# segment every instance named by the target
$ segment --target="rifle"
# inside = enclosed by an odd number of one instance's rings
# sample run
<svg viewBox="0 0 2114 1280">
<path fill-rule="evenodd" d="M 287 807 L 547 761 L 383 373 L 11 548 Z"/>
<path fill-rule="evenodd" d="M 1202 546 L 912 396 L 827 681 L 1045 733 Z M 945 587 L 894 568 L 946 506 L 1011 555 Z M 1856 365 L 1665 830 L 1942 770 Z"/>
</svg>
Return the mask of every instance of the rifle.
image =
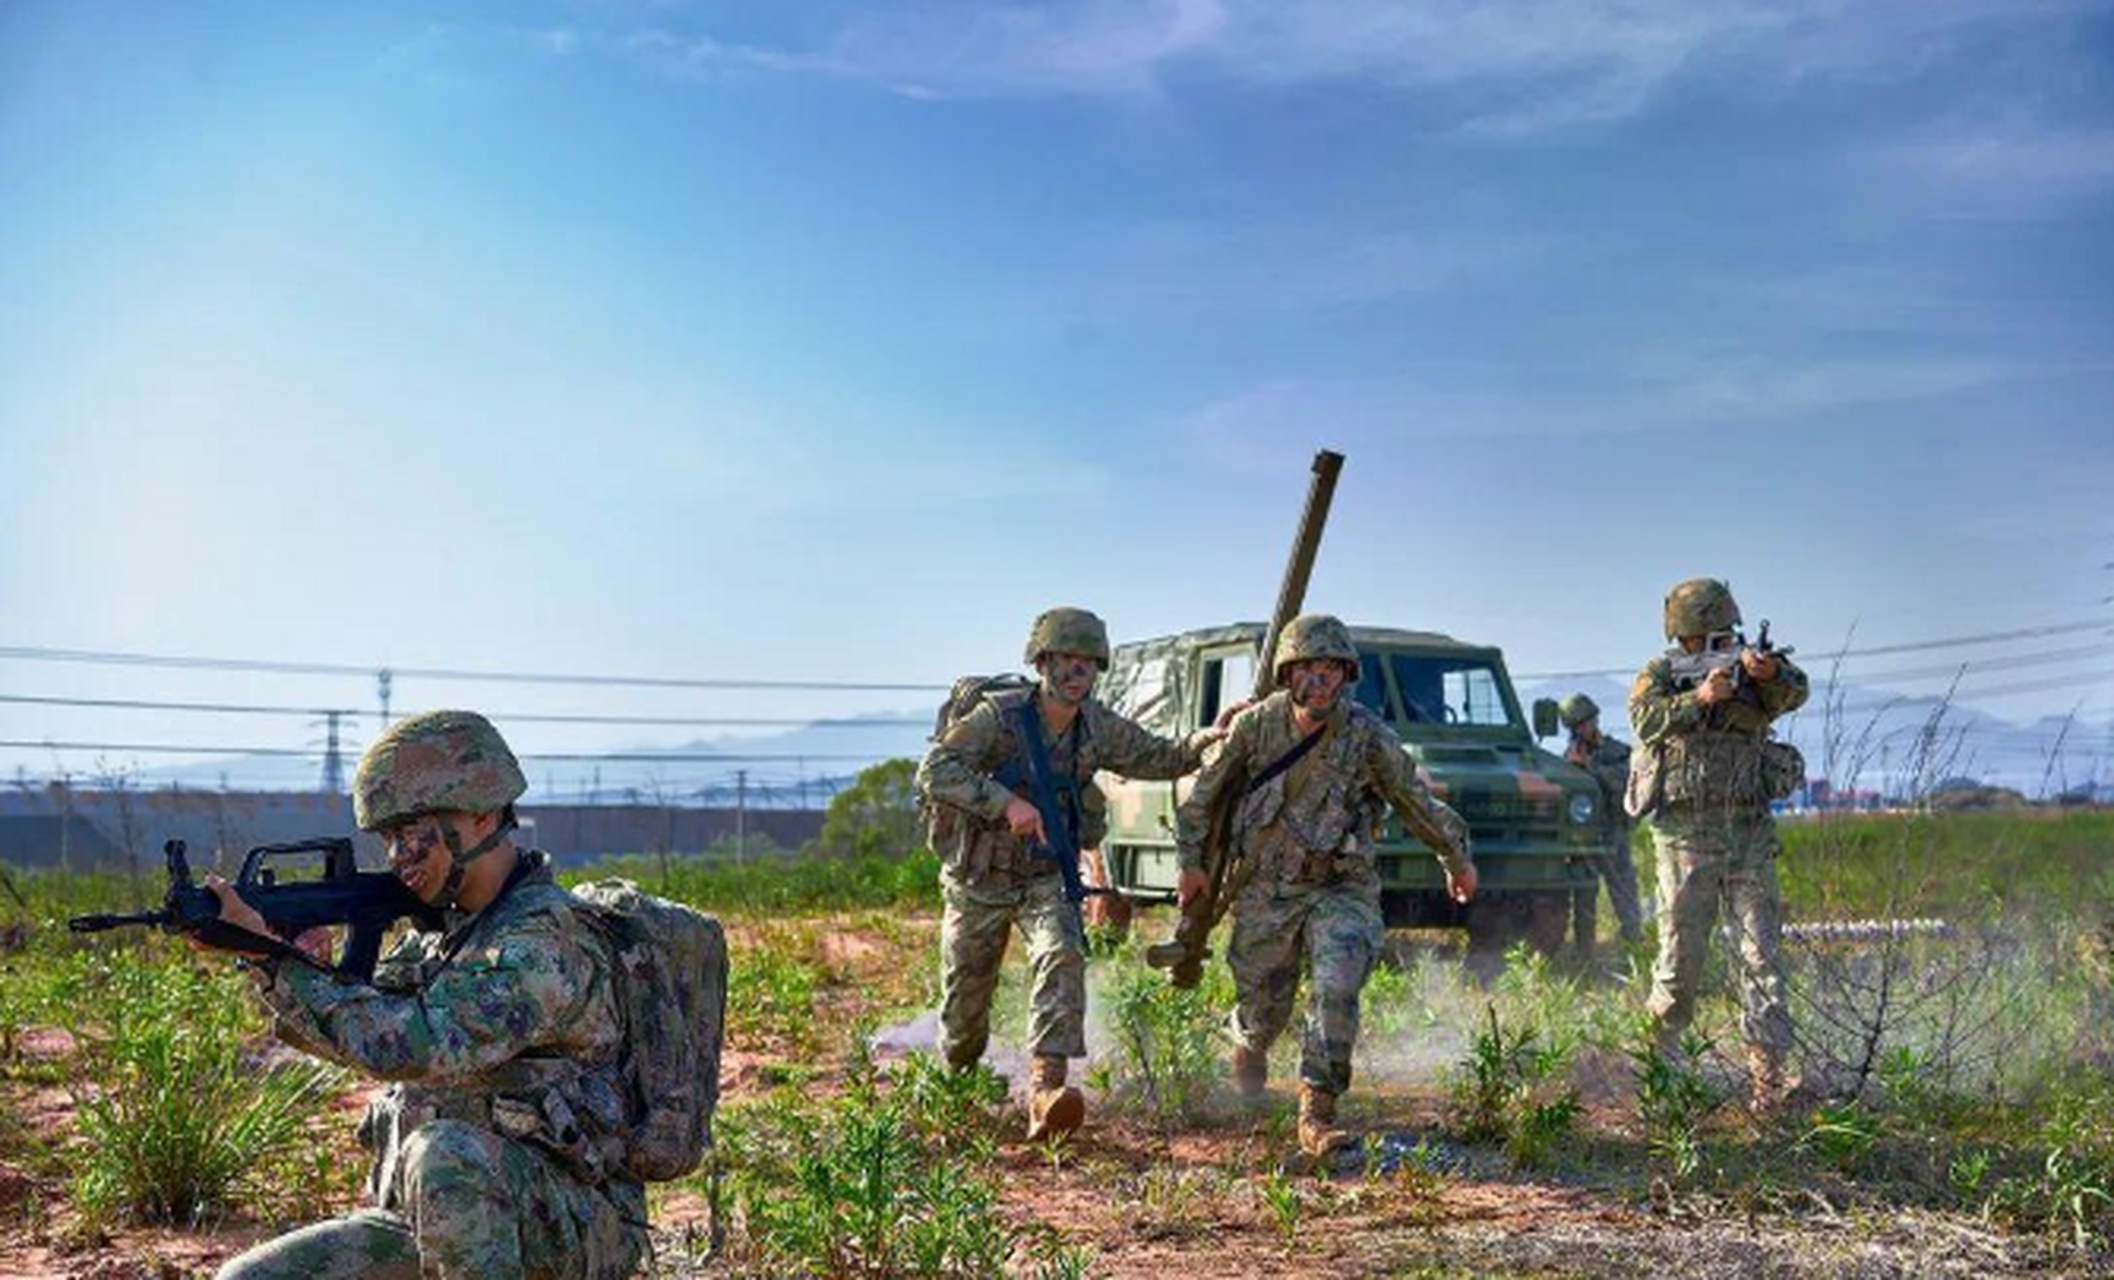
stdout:
<svg viewBox="0 0 2114 1280">
<path fill-rule="evenodd" d="M 1109 888 L 1085 886 L 1080 873 L 1076 827 L 1077 801 L 1076 790 L 1072 790 L 1072 803 L 1068 808 L 1059 804 L 1058 789 L 1043 738 L 1043 725 L 1038 704 L 1039 693 L 1030 693 L 1012 712 L 1028 759 L 1027 778 L 1031 801 L 1041 817 L 1046 842 L 1031 842 L 1031 856 L 1054 860 L 1064 881 L 1066 899 L 1072 904 L 1074 919 L 1084 937 L 1083 901 L 1089 894 L 1109 894 Z"/>
<path fill-rule="evenodd" d="M 250 848 L 234 887 L 279 936 L 266 937 L 221 920 L 219 898 L 213 890 L 193 883 L 184 840 L 167 840 L 164 850 L 169 886 L 160 909 L 128 914 L 92 914 L 72 918 L 68 925 L 73 932 L 90 933 L 137 925 L 157 926 L 166 932 L 188 934 L 213 947 L 242 952 L 286 956 L 361 982 L 371 982 L 385 932 L 397 919 L 410 918 L 419 929 L 442 927 L 442 913 L 419 898 L 392 873 L 358 871 L 351 839 L 328 837 Z M 347 925 L 348 937 L 339 966 L 323 964 L 284 941 L 310 928 Z M 312 860 L 321 854 L 321 878 L 280 883 L 275 862 Z"/>
<path fill-rule="evenodd" d="M 1765 656 L 1788 657 L 1796 651 L 1792 648 L 1775 646 L 1769 637 L 1770 623 L 1766 619 L 1762 622 L 1755 644 L 1750 647 L 1743 633 L 1736 631 L 1724 635 L 1717 646 L 1690 653 L 1677 646 L 1668 650 L 1672 679 L 1677 692 L 1690 691 L 1707 681 L 1714 671 L 1729 668 L 1733 673 L 1735 692 L 1744 692 L 1753 686 L 1741 660 L 1742 654 L 1749 651 Z"/>
<path fill-rule="evenodd" d="M 1202 850 L 1207 878 L 1207 887 L 1183 908 L 1172 939 L 1146 948 L 1147 963 L 1170 971 L 1170 982 L 1179 987 L 1193 987 L 1201 980 L 1203 962 L 1209 958 L 1208 937 L 1246 883 L 1253 871 L 1232 840 L 1235 810 L 1248 788 L 1249 779 L 1228 777 L 1212 810 Z M 1344 456 L 1324 449 L 1314 457 L 1310 487 L 1272 616 L 1258 656 L 1252 698 L 1259 701 L 1275 688 L 1275 672 L 1271 658 L 1279 633 L 1301 610 Z"/>
</svg>

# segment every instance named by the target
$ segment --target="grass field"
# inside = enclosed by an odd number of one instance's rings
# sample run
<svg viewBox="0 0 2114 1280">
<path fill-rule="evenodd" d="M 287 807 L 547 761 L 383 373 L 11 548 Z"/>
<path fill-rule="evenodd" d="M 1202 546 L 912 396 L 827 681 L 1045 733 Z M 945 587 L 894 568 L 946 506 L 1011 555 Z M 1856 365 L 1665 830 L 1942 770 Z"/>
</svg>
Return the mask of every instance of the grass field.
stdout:
<svg viewBox="0 0 2114 1280">
<path fill-rule="evenodd" d="M 1775 1120 L 1746 1113 L 1728 978 L 1715 961 L 1692 1059 L 1661 1060 L 1639 1031 L 1646 955 L 1591 976 L 1521 953 L 1487 989 L 1460 977 L 1457 942 L 1440 934 L 1400 937 L 1369 989 L 1349 1118 L 1366 1140 L 1344 1168 L 1308 1169 L 1291 1142 L 1295 1044 L 1280 1045 L 1267 1102 L 1244 1106 L 1224 1087 L 1219 1029 L 1231 990 L 1220 970 L 1197 993 L 1174 992 L 1127 941 L 1093 962 L 1089 1130 L 1054 1150 L 1022 1143 L 1017 1069 L 1027 980 L 1016 947 L 1000 995 L 992 1069 L 955 1077 L 919 1051 L 937 987 L 937 873 L 932 858 L 643 859 L 597 868 L 720 914 L 735 949 L 717 1175 L 654 1188 L 660 1275 L 1048 1276 L 1275 1275 L 1469 1276 L 2106 1274 L 2114 1264 L 2114 1008 L 2108 954 L 2114 919 L 2114 814 L 1835 817 L 1786 823 L 1782 876 L 1793 920 L 1932 918 L 1943 931 L 1793 946 L 1794 1009 L 1811 1096 Z M 63 917 L 152 899 L 152 883 L 18 875 L 25 902 L 0 942 L 0 1274 L 199 1276 L 261 1234 L 357 1203 L 366 1162 L 351 1133 L 369 1085 L 272 1047 L 238 976 L 164 937 L 70 937 Z M 704 1262 L 716 1217 L 725 1246 Z"/>
</svg>

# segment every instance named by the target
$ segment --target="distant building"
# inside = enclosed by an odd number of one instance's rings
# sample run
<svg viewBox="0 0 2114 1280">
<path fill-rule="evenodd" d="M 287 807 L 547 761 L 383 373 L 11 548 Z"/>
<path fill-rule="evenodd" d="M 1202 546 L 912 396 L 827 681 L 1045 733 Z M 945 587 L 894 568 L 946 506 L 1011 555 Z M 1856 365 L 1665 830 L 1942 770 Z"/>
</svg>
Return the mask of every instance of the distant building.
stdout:
<svg viewBox="0 0 2114 1280">
<path fill-rule="evenodd" d="M 0 792 L 0 862 L 21 867 L 68 867 L 77 870 L 159 865 L 165 840 L 184 839 L 198 868 L 230 872 L 242 853 L 256 845 L 354 832 L 348 798 L 307 792 L 228 792 L 189 790 L 101 790 L 49 787 Z M 824 817 L 821 810 L 625 805 L 540 805 L 519 810 L 534 844 L 568 863 L 614 854 L 662 852 L 689 853 L 734 840 L 741 831 L 756 848 L 796 849 L 819 837 Z M 379 845 L 370 836 L 358 835 L 363 860 L 379 860 Z"/>
</svg>

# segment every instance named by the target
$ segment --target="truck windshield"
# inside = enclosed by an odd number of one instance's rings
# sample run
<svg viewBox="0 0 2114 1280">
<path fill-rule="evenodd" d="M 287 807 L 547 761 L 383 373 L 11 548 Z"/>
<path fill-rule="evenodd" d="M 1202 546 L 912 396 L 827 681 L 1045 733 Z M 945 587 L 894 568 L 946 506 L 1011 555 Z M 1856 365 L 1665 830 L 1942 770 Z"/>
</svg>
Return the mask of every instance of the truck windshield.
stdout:
<svg viewBox="0 0 2114 1280">
<path fill-rule="evenodd" d="M 1395 653 L 1390 656 L 1395 682 L 1400 693 L 1406 722 L 1475 726 L 1507 726 L 1513 722 L 1498 674 L 1492 663 L 1480 658 Z"/>
</svg>

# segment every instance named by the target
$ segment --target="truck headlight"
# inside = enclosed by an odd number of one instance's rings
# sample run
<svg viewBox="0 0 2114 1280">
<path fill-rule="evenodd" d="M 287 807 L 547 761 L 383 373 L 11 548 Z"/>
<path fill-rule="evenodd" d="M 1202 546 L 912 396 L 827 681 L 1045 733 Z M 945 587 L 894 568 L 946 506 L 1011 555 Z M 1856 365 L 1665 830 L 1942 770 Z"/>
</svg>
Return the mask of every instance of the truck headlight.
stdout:
<svg viewBox="0 0 2114 1280">
<path fill-rule="evenodd" d="M 1569 799 L 1567 812 L 1573 824 L 1584 825 L 1593 819 L 1595 811 L 1595 800 L 1589 793 L 1580 792 L 1572 795 Z"/>
</svg>

